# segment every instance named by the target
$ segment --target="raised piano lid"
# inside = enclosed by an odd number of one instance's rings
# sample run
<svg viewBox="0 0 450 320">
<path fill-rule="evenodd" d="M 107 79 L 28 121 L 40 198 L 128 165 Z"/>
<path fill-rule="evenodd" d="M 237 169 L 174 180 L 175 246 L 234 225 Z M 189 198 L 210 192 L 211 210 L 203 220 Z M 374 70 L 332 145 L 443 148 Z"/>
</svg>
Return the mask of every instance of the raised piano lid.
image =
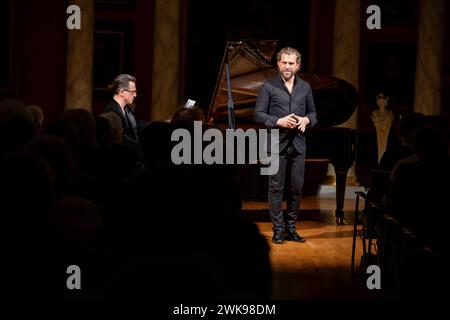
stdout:
<svg viewBox="0 0 450 320">
<path fill-rule="evenodd" d="M 227 49 L 229 56 L 231 85 L 235 111 L 236 124 L 253 124 L 254 105 L 260 88 L 264 82 L 278 73 L 274 57 L 278 44 L 278 40 L 248 40 L 250 41 L 227 42 L 220 70 L 211 102 L 206 119 L 208 123 L 224 123 L 228 122 L 227 103 L 227 88 L 225 66 L 227 59 Z M 335 77 L 298 72 L 299 76 L 311 85 L 318 116 L 319 126 L 332 126 L 340 124 L 347 120 L 353 113 L 357 105 L 357 92 L 354 86 L 346 81 Z"/>
</svg>

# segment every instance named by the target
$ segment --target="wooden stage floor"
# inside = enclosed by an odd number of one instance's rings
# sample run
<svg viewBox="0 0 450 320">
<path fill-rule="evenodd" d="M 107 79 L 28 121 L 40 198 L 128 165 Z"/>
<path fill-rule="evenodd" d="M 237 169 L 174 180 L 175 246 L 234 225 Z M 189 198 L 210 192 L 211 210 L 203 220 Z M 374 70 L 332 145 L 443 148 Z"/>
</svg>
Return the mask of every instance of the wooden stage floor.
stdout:
<svg viewBox="0 0 450 320">
<path fill-rule="evenodd" d="M 273 244 L 271 240 L 273 233 L 266 201 L 244 201 L 242 213 L 245 218 L 256 223 L 261 233 L 267 240 L 271 248 L 270 253 L 273 275 L 272 298 L 277 300 L 360 299 L 376 299 L 380 297 L 380 293 L 367 289 L 361 275 L 352 275 L 350 271 L 355 199 L 346 199 L 344 205 L 345 216 L 350 224 L 343 226 L 336 225 L 334 215 L 335 203 L 334 199 L 326 199 L 315 197 L 307 197 L 302 200 L 300 208 L 300 216 L 297 225 L 298 232 L 307 239 L 306 243 L 297 243 L 288 241 L 281 245 Z M 359 266 L 362 248 L 358 232 L 355 266 Z"/>
</svg>

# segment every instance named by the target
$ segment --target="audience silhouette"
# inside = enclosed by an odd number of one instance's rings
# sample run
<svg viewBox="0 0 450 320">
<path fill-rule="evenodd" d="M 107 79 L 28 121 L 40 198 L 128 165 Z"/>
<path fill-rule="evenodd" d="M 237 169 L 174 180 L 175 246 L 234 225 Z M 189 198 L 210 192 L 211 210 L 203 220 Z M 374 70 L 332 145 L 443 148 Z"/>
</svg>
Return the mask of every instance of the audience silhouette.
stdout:
<svg viewBox="0 0 450 320">
<path fill-rule="evenodd" d="M 386 212 L 392 217 L 397 224 L 397 231 L 387 237 L 385 253 L 386 259 L 394 267 L 392 272 L 394 276 L 398 295 L 402 297 L 421 298 L 436 298 L 449 283 L 445 274 L 447 265 L 445 261 L 449 253 L 446 230 L 450 221 L 448 214 L 450 207 L 448 201 L 450 190 L 447 182 L 450 177 L 450 165 L 448 150 L 448 132 L 439 124 L 440 120 L 433 117 L 427 116 L 422 124 L 411 133 L 411 145 L 414 155 L 398 160 L 392 171 L 386 197 Z"/>
<path fill-rule="evenodd" d="M 7 100 L 1 102 L 0 113 L 1 150 L 0 163 L 0 183 L 6 192 L 2 193 L 1 247 L 7 262 L 2 263 L 1 270 L 7 279 L 1 289 L 9 297 L 80 299 L 115 298 L 192 299 L 266 299 L 270 297 L 271 271 L 266 240 L 260 234 L 255 224 L 242 220 L 240 215 L 241 203 L 237 190 L 236 167 L 221 165 L 174 165 L 171 160 L 171 132 L 180 127 L 192 128 L 192 121 L 199 120 L 197 110 L 193 117 L 185 117 L 184 110 L 173 117 L 173 122 L 154 122 L 144 130 L 143 139 L 145 168 L 143 172 L 134 152 L 121 144 L 121 121 L 113 114 L 104 113 L 97 117 L 85 109 L 66 110 L 56 122 L 50 123 L 42 133 L 42 121 L 32 115 L 31 107 L 26 107 L 19 101 Z M 67 267 L 71 265 L 78 265 L 82 272 L 82 290 L 67 290 Z"/>
</svg>

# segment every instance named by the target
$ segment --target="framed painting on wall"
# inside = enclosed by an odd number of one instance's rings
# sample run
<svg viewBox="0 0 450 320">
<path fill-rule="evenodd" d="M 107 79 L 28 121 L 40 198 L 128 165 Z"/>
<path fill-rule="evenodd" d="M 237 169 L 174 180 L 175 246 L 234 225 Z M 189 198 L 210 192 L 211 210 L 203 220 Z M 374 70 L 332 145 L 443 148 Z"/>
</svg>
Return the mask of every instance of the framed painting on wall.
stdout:
<svg viewBox="0 0 450 320">
<path fill-rule="evenodd" d="M 129 24 L 106 24 L 102 23 L 97 25 L 94 34 L 94 77 L 93 81 L 94 85 L 94 90 L 99 91 L 103 91 L 110 90 L 109 86 L 111 85 L 114 78 L 118 74 L 126 72 L 130 70 L 131 58 L 130 41 L 131 43 L 131 32 Z"/>
<path fill-rule="evenodd" d="M 378 93 L 382 92 L 390 97 L 390 106 L 398 111 L 405 111 L 403 109 L 412 107 L 414 101 L 415 81 L 416 57 L 417 46 L 413 43 L 394 43 L 390 42 L 382 43 L 377 42 L 367 44 L 364 57 L 365 81 L 363 81 L 361 90 L 364 94 L 364 104 L 375 106 L 376 97 Z"/>
</svg>

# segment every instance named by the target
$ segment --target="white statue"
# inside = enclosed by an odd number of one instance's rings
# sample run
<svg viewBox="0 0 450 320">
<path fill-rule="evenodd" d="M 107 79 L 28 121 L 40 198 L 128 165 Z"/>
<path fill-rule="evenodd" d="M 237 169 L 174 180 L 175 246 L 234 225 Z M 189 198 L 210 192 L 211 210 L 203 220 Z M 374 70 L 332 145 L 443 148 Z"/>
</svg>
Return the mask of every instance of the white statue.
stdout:
<svg viewBox="0 0 450 320">
<path fill-rule="evenodd" d="M 379 108 L 372 112 L 371 118 L 374 125 L 376 129 L 377 140 L 378 162 L 381 158 L 386 149 L 388 134 L 392 123 L 394 119 L 394 113 L 390 110 L 385 108 L 388 106 L 389 97 L 385 97 L 384 93 L 379 93 L 376 97 L 376 102 Z"/>
</svg>

